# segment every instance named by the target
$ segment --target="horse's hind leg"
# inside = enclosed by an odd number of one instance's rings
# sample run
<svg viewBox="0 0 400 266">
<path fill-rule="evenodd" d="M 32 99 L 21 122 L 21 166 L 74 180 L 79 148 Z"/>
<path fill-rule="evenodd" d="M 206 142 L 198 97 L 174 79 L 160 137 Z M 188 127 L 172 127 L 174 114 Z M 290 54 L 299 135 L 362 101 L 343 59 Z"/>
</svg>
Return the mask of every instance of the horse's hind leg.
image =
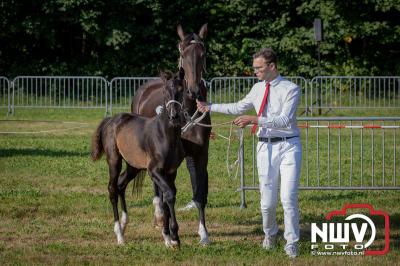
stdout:
<svg viewBox="0 0 400 266">
<path fill-rule="evenodd" d="M 118 179 L 118 193 L 120 197 L 121 201 L 122 212 L 121 219 L 121 223 L 120 221 L 122 233 L 123 235 L 124 233 L 127 225 L 129 221 L 128 216 L 126 202 L 125 194 L 126 192 L 126 188 L 129 182 L 136 177 L 136 176 L 139 171 L 138 169 L 134 168 L 128 164 L 127 163 L 127 167 L 126 171 L 121 174 Z"/>
<path fill-rule="evenodd" d="M 124 244 L 124 240 L 121 227 L 119 220 L 118 209 L 118 179 L 121 169 L 122 160 L 121 157 L 113 156 L 109 156 L 112 158 L 108 158 L 109 172 L 109 178 L 110 176 L 108 187 L 109 194 L 109 198 L 113 208 L 114 218 L 114 231 L 117 237 L 117 240 L 118 244 Z"/>
</svg>

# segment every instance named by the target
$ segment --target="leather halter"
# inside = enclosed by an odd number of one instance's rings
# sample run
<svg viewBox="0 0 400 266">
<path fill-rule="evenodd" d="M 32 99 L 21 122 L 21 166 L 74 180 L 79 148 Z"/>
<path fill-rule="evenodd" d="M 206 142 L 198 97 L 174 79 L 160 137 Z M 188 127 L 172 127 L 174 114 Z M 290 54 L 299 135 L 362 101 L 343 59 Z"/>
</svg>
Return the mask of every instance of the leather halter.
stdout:
<svg viewBox="0 0 400 266">
<path fill-rule="evenodd" d="M 193 44 L 200 44 L 204 51 L 205 53 L 206 51 L 206 50 L 203 42 L 194 40 L 192 40 L 188 43 L 190 44 L 184 48 L 186 49 L 182 49 L 180 44 L 179 43 L 178 47 L 180 54 L 178 65 L 179 70 L 182 66 L 183 58 L 183 54 L 184 50 L 189 49 L 187 48 Z M 203 70 L 206 74 L 206 59 L 204 56 L 203 66 Z"/>
<path fill-rule="evenodd" d="M 169 100 L 166 104 L 165 102 L 165 110 L 167 114 L 169 120 L 174 120 L 174 118 L 170 117 L 170 114 L 169 114 L 167 109 L 170 104 L 176 104 L 180 107 L 180 111 L 182 111 L 183 107 L 182 103 L 178 102 L 180 101 L 173 100 Z"/>
</svg>

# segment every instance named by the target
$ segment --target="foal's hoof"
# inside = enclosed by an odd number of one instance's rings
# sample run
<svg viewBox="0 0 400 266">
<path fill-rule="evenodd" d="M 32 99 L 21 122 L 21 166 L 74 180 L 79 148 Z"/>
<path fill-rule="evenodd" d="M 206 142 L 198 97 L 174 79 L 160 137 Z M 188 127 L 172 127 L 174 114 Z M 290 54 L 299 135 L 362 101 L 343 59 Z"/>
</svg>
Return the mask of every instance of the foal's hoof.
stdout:
<svg viewBox="0 0 400 266">
<path fill-rule="evenodd" d="M 171 245 L 170 247 L 175 250 L 179 250 L 180 248 L 180 241 L 177 241 L 171 240 Z"/>
<path fill-rule="evenodd" d="M 165 244 L 167 248 L 170 248 L 175 250 L 179 250 L 180 248 L 180 242 L 178 241 L 172 240 L 168 240 L 170 241 L 165 241 Z"/>
<path fill-rule="evenodd" d="M 203 246 L 207 246 L 211 244 L 211 243 L 208 237 L 207 237 L 200 239 L 199 244 Z"/>
<path fill-rule="evenodd" d="M 162 229 L 163 227 L 163 218 L 161 217 L 162 218 L 154 216 L 153 223 L 154 227 L 158 229 Z"/>
<path fill-rule="evenodd" d="M 172 240 L 171 236 L 169 235 L 165 235 L 167 234 L 162 233 L 166 247 L 170 248 L 175 249 L 175 250 L 180 248 L 180 241 L 178 240 Z"/>
</svg>

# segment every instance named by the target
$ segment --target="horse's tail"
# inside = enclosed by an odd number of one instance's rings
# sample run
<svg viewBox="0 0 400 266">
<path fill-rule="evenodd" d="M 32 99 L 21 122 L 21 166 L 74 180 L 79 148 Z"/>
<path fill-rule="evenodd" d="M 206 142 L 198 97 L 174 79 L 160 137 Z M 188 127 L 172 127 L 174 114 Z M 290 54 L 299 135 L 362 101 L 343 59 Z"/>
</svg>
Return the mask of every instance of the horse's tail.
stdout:
<svg viewBox="0 0 400 266">
<path fill-rule="evenodd" d="M 136 197 L 138 197 L 142 194 L 142 190 L 144 182 L 143 183 L 145 176 L 146 178 L 146 172 L 145 170 L 141 170 L 136 176 L 133 181 L 132 194 L 132 195 L 136 195 Z"/>
<path fill-rule="evenodd" d="M 92 160 L 95 161 L 101 158 L 102 155 L 104 151 L 104 149 L 102 141 L 102 134 L 105 127 L 108 121 L 112 120 L 110 119 L 112 118 L 108 117 L 104 119 L 103 119 L 101 123 L 100 123 L 92 137 L 92 141 L 91 156 Z"/>
</svg>

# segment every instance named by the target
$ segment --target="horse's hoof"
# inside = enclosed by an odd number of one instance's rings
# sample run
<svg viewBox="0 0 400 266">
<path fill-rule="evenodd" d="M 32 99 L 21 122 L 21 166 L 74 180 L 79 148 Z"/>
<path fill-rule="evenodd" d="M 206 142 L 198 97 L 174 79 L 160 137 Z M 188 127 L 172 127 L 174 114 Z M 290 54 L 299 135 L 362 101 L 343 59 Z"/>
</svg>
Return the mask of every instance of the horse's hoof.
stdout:
<svg viewBox="0 0 400 266">
<path fill-rule="evenodd" d="M 180 248 L 180 242 L 178 241 L 171 240 L 167 241 L 166 239 L 165 243 L 166 247 L 169 248 L 170 248 L 174 250 L 179 250 Z"/>
<path fill-rule="evenodd" d="M 125 243 L 124 239 L 119 239 L 118 238 L 117 243 L 119 246 L 123 246 Z"/>
<path fill-rule="evenodd" d="M 162 232 L 162 235 L 164 239 L 164 242 L 167 248 L 168 246 L 168 248 L 172 247 L 172 240 L 170 236 L 171 235 L 167 235 L 163 233 L 165 232 Z"/>
<path fill-rule="evenodd" d="M 199 244 L 202 246 L 207 246 L 211 244 L 211 243 L 208 237 L 202 239 L 200 239 Z"/>
<path fill-rule="evenodd" d="M 171 248 L 175 250 L 179 250 L 180 248 L 180 242 L 178 241 L 171 240 Z"/>
</svg>

